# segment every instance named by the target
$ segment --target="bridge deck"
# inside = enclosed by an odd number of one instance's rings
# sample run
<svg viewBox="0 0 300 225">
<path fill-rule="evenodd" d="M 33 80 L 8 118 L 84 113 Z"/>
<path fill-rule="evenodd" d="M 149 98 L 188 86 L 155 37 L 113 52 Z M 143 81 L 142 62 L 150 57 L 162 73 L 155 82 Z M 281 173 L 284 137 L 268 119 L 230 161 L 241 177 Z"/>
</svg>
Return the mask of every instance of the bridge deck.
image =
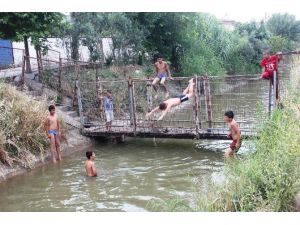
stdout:
<svg viewBox="0 0 300 225">
<path fill-rule="evenodd" d="M 195 128 L 176 128 L 154 127 L 137 127 L 135 131 L 132 127 L 127 126 L 117 127 L 112 127 L 111 131 L 107 131 L 105 126 L 90 126 L 86 125 L 81 131 L 84 135 L 92 137 L 98 137 L 121 136 L 123 135 L 131 137 L 139 137 L 150 138 L 154 137 L 159 138 L 165 138 L 188 139 L 209 139 L 228 140 L 227 133 L 228 135 L 228 129 L 220 128 L 216 128 L 200 129 L 198 132 L 198 136 Z M 245 129 L 241 131 L 243 137 L 258 137 L 257 132 Z"/>
</svg>

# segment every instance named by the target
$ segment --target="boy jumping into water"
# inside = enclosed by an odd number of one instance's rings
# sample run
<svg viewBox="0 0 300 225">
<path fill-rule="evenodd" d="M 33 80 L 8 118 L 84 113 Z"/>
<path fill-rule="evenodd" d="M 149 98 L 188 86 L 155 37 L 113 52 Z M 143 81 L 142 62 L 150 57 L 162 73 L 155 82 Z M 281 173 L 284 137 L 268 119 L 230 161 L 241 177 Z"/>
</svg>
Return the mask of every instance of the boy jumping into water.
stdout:
<svg viewBox="0 0 300 225">
<path fill-rule="evenodd" d="M 233 157 L 234 152 L 237 152 L 241 145 L 241 132 L 239 127 L 237 123 L 234 119 L 234 113 L 231 111 L 227 111 L 224 115 L 224 120 L 228 125 L 230 131 L 228 135 L 229 138 L 233 140 L 229 147 L 226 151 L 225 154 L 226 158 L 233 158 Z"/>
<path fill-rule="evenodd" d="M 171 108 L 176 106 L 185 101 L 189 100 L 194 94 L 194 87 L 195 83 L 194 82 L 194 78 L 192 78 L 189 82 L 189 84 L 187 88 L 183 91 L 182 95 L 179 96 L 174 98 L 171 98 L 159 104 L 159 106 L 155 108 L 150 112 L 146 114 L 146 118 L 150 117 L 153 113 L 159 110 L 163 111 L 162 112 L 161 116 L 159 117 L 158 121 L 162 120 L 163 118 L 168 112 Z"/>
<path fill-rule="evenodd" d="M 156 85 L 160 80 L 160 83 L 162 86 L 165 92 L 165 97 L 166 99 L 169 95 L 169 93 L 164 83 L 168 75 L 169 79 L 173 80 L 173 79 L 170 72 L 168 64 L 164 61 L 163 62 L 163 58 L 161 54 L 159 54 L 157 60 L 158 61 L 154 64 L 156 71 L 156 76 L 153 81 L 152 84 L 152 86 L 156 93 L 155 98 L 157 97 L 157 89 Z"/>
<path fill-rule="evenodd" d="M 50 140 L 50 147 L 51 159 L 53 163 L 56 163 L 55 152 L 55 148 L 58 158 L 59 161 L 63 160 L 62 159 L 61 154 L 60 139 L 59 141 L 60 133 L 60 126 L 57 115 L 55 111 L 55 107 L 54 105 L 50 105 L 48 109 L 49 110 L 49 114 L 46 119 L 44 125 L 46 132 L 47 135 Z"/>
<path fill-rule="evenodd" d="M 94 152 L 92 151 L 87 151 L 86 154 L 87 159 L 85 163 L 86 176 L 90 177 L 94 177 L 98 175 L 97 174 L 96 168 L 94 162 L 94 161 L 96 157 Z"/>
</svg>

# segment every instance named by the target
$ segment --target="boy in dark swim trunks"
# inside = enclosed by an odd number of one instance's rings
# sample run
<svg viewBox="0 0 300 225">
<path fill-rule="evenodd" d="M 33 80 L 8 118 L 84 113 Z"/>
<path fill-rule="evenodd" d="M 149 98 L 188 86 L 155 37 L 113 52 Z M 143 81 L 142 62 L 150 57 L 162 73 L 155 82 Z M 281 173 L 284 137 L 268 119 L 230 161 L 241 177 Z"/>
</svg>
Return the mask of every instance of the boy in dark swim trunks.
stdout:
<svg viewBox="0 0 300 225">
<path fill-rule="evenodd" d="M 159 54 L 157 60 L 158 61 L 154 64 L 156 71 L 156 76 L 153 81 L 152 84 L 152 86 L 155 92 L 156 92 L 155 99 L 157 96 L 157 89 L 156 85 L 160 80 L 160 83 L 164 89 L 165 93 L 165 95 L 166 99 L 169 95 L 169 93 L 164 83 L 165 83 L 166 78 L 168 77 L 173 80 L 173 79 L 170 72 L 168 64 L 164 61 L 162 55 Z"/>
<path fill-rule="evenodd" d="M 60 133 L 60 126 L 57 115 L 55 111 L 55 107 L 54 105 L 50 105 L 48 109 L 49 110 L 49 114 L 46 119 L 44 125 L 47 135 L 50 140 L 50 147 L 51 159 L 54 164 L 56 162 L 55 153 L 55 148 L 58 158 L 58 160 L 61 161 L 62 159 L 61 154 L 61 150 L 59 137 Z"/>
<path fill-rule="evenodd" d="M 230 131 L 228 135 L 228 137 L 232 140 L 233 140 L 229 147 L 226 151 L 225 154 L 226 158 L 233 158 L 234 151 L 235 152 L 237 152 L 240 147 L 241 143 L 241 132 L 239 126 L 235 120 L 234 119 L 234 113 L 231 111 L 227 111 L 224 115 L 224 120 L 228 125 Z"/>
<path fill-rule="evenodd" d="M 166 100 L 162 103 L 160 103 L 158 107 L 155 108 L 150 112 L 146 114 L 146 118 L 150 117 L 153 113 L 159 110 L 162 110 L 162 113 L 158 120 L 158 121 L 163 119 L 163 118 L 171 108 L 176 106 L 185 101 L 189 100 L 194 94 L 194 88 L 195 82 L 194 84 L 194 79 L 190 79 L 188 87 L 183 91 L 183 94 L 177 97 Z"/>
</svg>

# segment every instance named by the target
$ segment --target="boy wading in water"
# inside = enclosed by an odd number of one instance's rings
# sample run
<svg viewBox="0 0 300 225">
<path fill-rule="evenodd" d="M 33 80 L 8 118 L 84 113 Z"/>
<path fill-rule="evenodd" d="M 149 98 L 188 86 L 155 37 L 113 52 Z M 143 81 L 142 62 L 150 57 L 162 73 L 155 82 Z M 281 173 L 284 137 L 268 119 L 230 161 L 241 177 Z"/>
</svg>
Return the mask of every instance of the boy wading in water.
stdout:
<svg viewBox="0 0 300 225">
<path fill-rule="evenodd" d="M 55 154 L 55 150 L 56 148 L 57 158 L 58 156 L 58 161 L 61 161 L 62 159 L 61 154 L 60 139 L 59 141 L 60 133 L 60 126 L 57 115 L 55 111 L 55 107 L 54 105 L 50 105 L 48 109 L 49 110 L 49 114 L 46 119 L 45 124 L 44 124 L 47 135 L 50 140 L 50 147 L 51 159 L 54 164 L 56 161 Z"/>
<path fill-rule="evenodd" d="M 90 177 L 94 177 L 98 175 L 97 174 L 96 168 L 94 162 L 94 161 L 96 157 L 94 152 L 92 151 L 87 151 L 86 154 L 87 159 L 85 163 L 86 176 Z"/>
<path fill-rule="evenodd" d="M 165 92 L 165 98 L 167 98 L 169 97 L 169 93 L 167 89 L 165 84 L 164 84 L 167 77 L 169 77 L 169 79 L 173 80 L 173 79 L 170 72 L 168 64 L 164 61 L 162 55 L 159 54 L 157 60 L 158 61 L 154 64 L 156 71 L 156 76 L 153 81 L 152 84 L 152 86 L 155 92 L 156 93 L 155 98 L 157 98 L 157 89 L 156 85 L 160 80 L 160 86 L 161 84 Z"/>
<path fill-rule="evenodd" d="M 241 145 L 241 132 L 239 127 L 237 123 L 234 119 L 234 113 L 231 111 L 227 111 L 224 115 L 224 120 L 228 125 L 230 131 L 228 135 L 229 138 L 233 140 L 229 147 L 226 151 L 225 154 L 226 158 L 233 158 L 234 154 L 234 152 L 237 152 Z"/>
</svg>

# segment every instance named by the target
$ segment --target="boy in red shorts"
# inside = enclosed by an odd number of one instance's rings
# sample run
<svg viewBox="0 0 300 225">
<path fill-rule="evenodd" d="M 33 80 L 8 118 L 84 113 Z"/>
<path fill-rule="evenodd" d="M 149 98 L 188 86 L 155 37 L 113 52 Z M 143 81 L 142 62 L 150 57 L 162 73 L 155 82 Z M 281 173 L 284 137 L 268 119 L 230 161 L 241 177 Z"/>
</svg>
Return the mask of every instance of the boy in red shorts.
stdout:
<svg viewBox="0 0 300 225">
<path fill-rule="evenodd" d="M 234 113 L 231 111 L 227 111 L 224 115 L 224 120 L 228 125 L 230 131 L 228 135 L 229 138 L 233 140 L 228 149 L 226 150 L 225 155 L 226 158 L 233 158 L 234 151 L 235 152 L 237 152 L 241 145 L 241 132 L 239 126 L 235 120 L 234 119 Z"/>
</svg>

